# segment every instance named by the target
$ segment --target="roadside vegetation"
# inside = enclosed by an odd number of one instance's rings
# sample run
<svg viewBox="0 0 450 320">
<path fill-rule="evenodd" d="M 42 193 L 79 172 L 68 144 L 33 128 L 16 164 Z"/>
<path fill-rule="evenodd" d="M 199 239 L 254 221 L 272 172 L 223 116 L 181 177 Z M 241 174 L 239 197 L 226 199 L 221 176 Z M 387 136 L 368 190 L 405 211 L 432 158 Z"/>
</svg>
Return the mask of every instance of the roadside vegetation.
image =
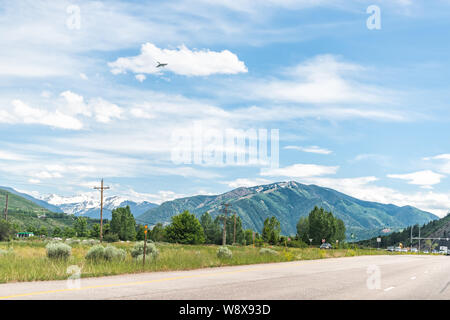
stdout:
<svg viewBox="0 0 450 320">
<path fill-rule="evenodd" d="M 329 258 L 384 254 L 400 254 L 377 250 L 360 249 L 356 244 L 345 243 L 345 227 L 342 221 L 323 209 L 315 207 L 307 217 L 300 219 L 297 225 L 297 234 L 292 236 L 281 236 L 280 222 L 274 217 L 266 218 L 261 233 L 243 229 L 241 219 L 237 216 L 228 216 L 226 220 L 222 214 L 214 218 L 206 211 L 198 220 L 195 215 L 185 211 L 173 217 L 170 225 L 157 224 L 149 230 L 144 262 L 144 226 L 137 224 L 129 207 L 113 209 L 111 222 L 104 224 L 104 244 L 99 243 L 99 224 L 90 225 L 87 219 L 78 217 L 75 221 L 72 229 L 56 229 L 49 231 L 50 236 L 33 237 L 19 240 L 13 238 L 16 226 L 3 220 L 0 221 L 0 248 L 0 282 L 26 281 L 67 279 L 69 270 L 76 266 L 81 269 L 81 277 L 91 277 L 154 271 L 184 270 L 200 268 Z M 319 249 L 323 239 L 332 244 L 332 249 Z M 224 221 L 225 221 L 226 245 L 222 246 Z"/>
<path fill-rule="evenodd" d="M 81 277 L 92 277 L 156 271 L 185 270 L 214 267 L 263 263 L 280 262 L 356 256 L 360 255 L 399 254 L 373 250 L 363 250 L 356 248 L 324 250 L 315 247 L 309 248 L 295 248 L 265 245 L 261 247 L 245 246 L 240 245 L 228 246 L 224 249 L 217 245 L 189 245 L 165 243 L 147 243 L 151 251 L 147 251 L 145 267 L 142 262 L 142 253 L 135 248 L 140 246 L 140 242 L 120 242 L 109 244 L 103 249 L 98 249 L 98 245 L 91 245 L 87 242 L 71 245 L 70 255 L 61 259 L 51 258 L 47 255 L 46 241 L 40 240 L 20 240 L 22 241 L 0 242 L 0 283 L 22 281 L 27 281 L 67 279 L 70 274 L 67 273 L 69 266 L 77 265 L 81 270 Z M 155 248 L 158 253 L 153 253 Z"/>
</svg>

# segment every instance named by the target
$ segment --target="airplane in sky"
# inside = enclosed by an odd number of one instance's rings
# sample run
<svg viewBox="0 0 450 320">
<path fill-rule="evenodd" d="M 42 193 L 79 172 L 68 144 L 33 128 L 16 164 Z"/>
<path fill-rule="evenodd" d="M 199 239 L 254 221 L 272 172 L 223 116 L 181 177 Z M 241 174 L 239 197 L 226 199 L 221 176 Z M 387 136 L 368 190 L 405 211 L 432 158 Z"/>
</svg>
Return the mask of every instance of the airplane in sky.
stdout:
<svg viewBox="0 0 450 320">
<path fill-rule="evenodd" d="M 167 66 L 167 63 L 161 63 L 158 61 L 157 60 L 157 64 L 156 68 Z"/>
</svg>

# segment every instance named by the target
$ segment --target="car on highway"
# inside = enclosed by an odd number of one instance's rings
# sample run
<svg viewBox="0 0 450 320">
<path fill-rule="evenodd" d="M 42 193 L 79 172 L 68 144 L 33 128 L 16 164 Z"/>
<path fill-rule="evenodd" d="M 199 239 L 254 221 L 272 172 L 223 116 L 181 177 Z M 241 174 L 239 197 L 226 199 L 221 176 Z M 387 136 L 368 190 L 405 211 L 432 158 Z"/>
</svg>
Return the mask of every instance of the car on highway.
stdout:
<svg viewBox="0 0 450 320">
<path fill-rule="evenodd" d="M 423 253 L 425 254 L 429 254 L 429 251 L 428 250 L 424 250 Z"/>
<path fill-rule="evenodd" d="M 332 249 L 332 247 L 330 243 L 324 243 L 320 245 L 320 249 Z"/>
<path fill-rule="evenodd" d="M 393 246 L 389 246 L 388 248 L 387 246 L 387 251 L 394 252 L 394 250 L 395 250 Z"/>
<path fill-rule="evenodd" d="M 408 249 L 407 248 L 403 248 L 402 247 L 401 252 L 408 252 Z"/>
<path fill-rule="evenodd" d="M 411 251 L 413 253 L 417 253 L 418 251 L 418 249 L 416 248 L 412 248 Z"/>
<path fill-rule="evenodd" d="M 401 252 L 402 248 L 400 247 L 395 247 L 395 252 Z"/>
<path fill-rule="evenodd" d="M 434 254 L 437 254 L 439 252 L 436 250 L 432 250 L 433 255 Z"/>
</svg>

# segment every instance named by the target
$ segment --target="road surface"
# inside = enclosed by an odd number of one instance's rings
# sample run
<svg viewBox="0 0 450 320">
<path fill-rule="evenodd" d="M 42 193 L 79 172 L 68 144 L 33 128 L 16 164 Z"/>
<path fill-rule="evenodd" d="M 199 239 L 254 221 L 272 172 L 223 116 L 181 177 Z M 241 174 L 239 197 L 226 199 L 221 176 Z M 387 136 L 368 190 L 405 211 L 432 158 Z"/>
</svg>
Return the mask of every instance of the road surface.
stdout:
<svg viewBox="0 0 450 320">
<path fill-rule="evenodd" d="M 213 268 L 185 271 L 159 272 L 81 279 L 78 288 L 76 282 L 60 281 L 47 281 L 0 284 L 0 299 L 153 299 L 192 299 L 196 300 L 225 299 L 353 299 L 450 299 L 450 256 L 427 256 L 391 255 L 389 256 L 365 256 L 279 263 Z"/>
</svg>

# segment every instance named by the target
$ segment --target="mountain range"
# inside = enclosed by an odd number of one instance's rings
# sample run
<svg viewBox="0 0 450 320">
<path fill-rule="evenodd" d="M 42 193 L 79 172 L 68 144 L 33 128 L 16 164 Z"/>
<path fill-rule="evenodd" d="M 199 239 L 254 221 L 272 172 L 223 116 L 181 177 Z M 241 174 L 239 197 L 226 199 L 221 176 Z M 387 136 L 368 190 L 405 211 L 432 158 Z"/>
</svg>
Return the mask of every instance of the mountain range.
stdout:
<svg viewBox="0 0 450 320">
<path fill-rule="evenodd" d="M 280 221 L 282 233 L 288 235 L 296 234 L 296 225 L 300 217 L 307 216 L 314 206 L 323 207 L 345 222 L 348 239 L 353 232 L 355 239 L 367 239 L 387 228 L 394 231 L 412 224 L 423 224 L 439 218 L 433 214 L 410 206 L 401 207 L 390 204 L 384 204 L 360 200 L 332 189 L 313 185 L 306 185 L 291 181 L 246 188 L 242 187 L 219 195 L 200 195 L 172 200 L 151 209 L 137 217 L 142 221 L 151 224 L 155 224 L 159 222 L 170 222 L 171 217 L 185 210 L 189 210 L 199 218 L 206 210 L 214 217 L 219 214 L 224 202 L 231 204 L 231 209 L 242 219 L 244 228 L 248 228 L 261 232 L 265 218 L 274 216 Z"/>
<path fill-rule="evenodd" d="M 135 202 L 119 196 L 105 197 L 104 202 L 104 219 L 110 219 L 112 209 L 129 205 L 138 223 L 146 223 L 152 226 L 159 222 L 166 224 L 171 222 L 171 217 L 187 209 L 198 217 L 207 211 L 214 217 L 221 213 L 223 203 L 231 203 L 231 211 L 236 213 L 242 220 L 244 228 L 261 232 L 264 220 L 269 217 L 274 216 L 280 221 L 282 233 L 286 235 L 292 235 L 296 233 L 296 225 L 300 217 L 307 216 L 314 206 L 323 207 L 345 222 L 348 240 L 353 233 L 355 240 L 367 239 L 380 234 L 384 228 L 393 231 L 398 231 L 407 226 L 417 224 L 424 224 L 439 218 L 433 214 L 410 206 L 401 207 L 390 204 L 385 204 L 360 200 L 332 189 L 313 185 L 306 185 L 293 181 L 250 187 L 241 187 L 219 195 L 200 195 L 172 200 L 158 205 L 147 201 Z M 65 197 L 53 194 L 38 199 L 27 194 L 18 192 L 12 188 L 0 187 L 4 191 L 0 193 L 10 193 L 9 206 L 11 210 L 15 209 L 28 212 L 63 212 L 69 215 L 90 217 L 99 219 L 100 215 L 100 200 L 98 195 L 91 193 L 81 194 L 71 197 Z M 0 197 L 0 207 L 4 205 L 4 197 Z"/>
<path fill-rule="evenodd" d="M 67 214 L 78 216 L 83 216 L 93 218 L 100 218 L 100 200 L 98 195 L 86 194 L 81 194 L 71 197 L 63 197 L 55 194 L 51 194 L 40 199 L 51 205 L 58 208 Z M 135 202 L 119 196 L 112 196 L 110 197 L 105 197 L 103 201 L 103 218 L 107 219 L 111 219 L 111 213 L 113 209 L 121 207 L 130 206 L 132 214 L 136 217 L 159 205 L 147 201 Z"/>
</svg>

